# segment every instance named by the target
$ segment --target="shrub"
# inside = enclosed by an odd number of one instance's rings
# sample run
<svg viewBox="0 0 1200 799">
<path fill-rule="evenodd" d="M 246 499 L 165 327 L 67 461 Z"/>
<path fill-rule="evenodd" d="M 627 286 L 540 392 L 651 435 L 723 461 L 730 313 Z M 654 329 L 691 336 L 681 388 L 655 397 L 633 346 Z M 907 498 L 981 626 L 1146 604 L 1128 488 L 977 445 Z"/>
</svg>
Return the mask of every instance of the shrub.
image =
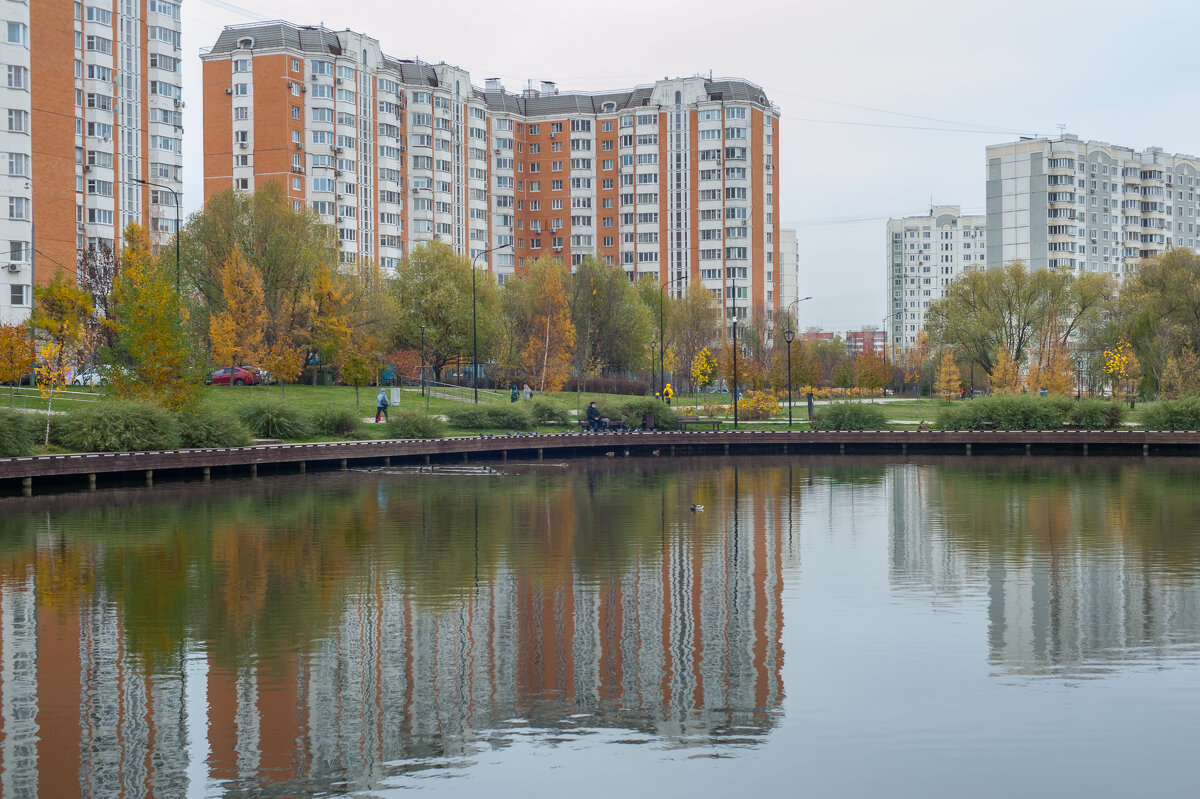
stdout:
<svg viewBox="0 0 1200 799">
<path fill-rule="evenodd" d="M 317 409 L 311 417 L 316 430 L 322 434 L 334 436 L 353 436 L 359 432 L 361 423 L 359 415 L 353 408 L 326 405 Z"/>
<path fill-rule="evenodd" d="M 696 408 L 698 415 L 709 417 L 723 417 L 730 411 L 729 406 L 716 404 L 703 404 Z"/>
<path fill-rule="evenodd" d="M 881 430 L 887 428 L 887 416 L 879 405 L 871 403 L 840 401 L 816 408 L 810 425 L 815 430 L 835 430 L 839 431 L 856 430 Z"/>
<path fill-rule="evenodd" d="M 639 380 L 600 376 L 586 379 L 580 384 L 575 384 L 569 381 L 563 390 L 570 390 L 581 384 L 580 390 L 585 393 L 602 394 L 614 394 L 636 396 L 644 396 L 650 394 L 650 384 L 643 380 Z"/>
<path fill-rule="evenodd" d="M 574 418 L 567 409 L 543 398 L 535 398 L 524 403 L 524 406 L 536 424 L 543 425 L 572 425 Z"/>
<path fill-rule="evenodd" d="M 0 409 L 0 457 L 26 456 L 32 453 L 35 431 L 35 421 L 40 421 L 44 424 L 44 417 L 31 415 L 26 413 L 7 409 Z"/>
<path fill-rule="evenodd" d="M 181 441 L 181 446 L 191 448 L 203 448 L 245 446 L 252 443 L 252 436 L 235 418 L 207 406 L 200 406 L 180 413 L 178 418 Z"/>
<path fill-rule="evenodd" d="M 1088 399 L 1072 402 L 1067 408 L 1067 416 L 1070 423 L 1087 429 L 1111 429 L 1119 427 L 1124 420 L 1126 411 L 1122 404 L 1101 399 Z"/>
<path fill-rule="evenodd" d="M 769 419 L 780 412 L 780 407 L 778 402 L 771 394 L 760 391 L 747 391 L 738 403 L 738 410 L 739 418 L 749 421 L 764 420 Z"/>
<path fill-rule="evenodd" d="M 307 415 L 293 407 L 271 401 L 255 401 L 240 406 L 237 410 L 238 418 L 251 434 L 259 438 L 269 438 L 292 439 L 302 438 L 312 434 L 312 423 Z"/>
<path fill-rule="evenodd" d="M 1144 428 L 1154 430 L 1200 430 L 1200 397 L 1190 397 L 1185 399 L 1153 402 L 1145 405 L 1142 414 L 1142 423 Z"/>
<path fill-rule="evenodd" d="M 529 430 L 534 426 L 533 417 L 526 407 L 529 403 L 523 404 L 502 404 L 468 405 L 450 410 L 447 415 L 452 426 L 466 429 L 494 429 L 518 431 Z"/>
<path fill-rule="evenodd" d="M 678 414 L 676 410 L 655 397 L 646 396 L 621 400 L 605 399 L 596 403 L 602 417 L 609 418 L 614 425 L 623 419 L 630 428 L 637 428 L 641 426 L 644 414 L 653 412 L 655 419 L 655 429 L 676 430 L 678 426 Z"/>
<path fill-rule="evenodd" d="M 956 404 L 941 410 L 934 425 L 940 429 L 957 430 L 1031 430 L 1060 428 L 1066 418 L 1064 404 L 1057 401 L 1026 395 L 991 395 Z"/>
<path fill-rule="evenodd" d="M 67 413 L 56 434 L 62 445 L 77 451 L 94 452 L 106 452 L 172 449 L 180 446 L 179 423 L 175 416 L 155 405 L 132 401 L 117 400 L 102 402 L 87 408 Z"/>
<path fill-rule="evenodd" d="M 387 423 L 388 436 L 392 438 L 407 439 L 421 438 L 425 439 L 444 437 L 446 430 L 446 424 L 436 417 L 416 412 L 399 412 L 391 415 Z"/>
</svg>

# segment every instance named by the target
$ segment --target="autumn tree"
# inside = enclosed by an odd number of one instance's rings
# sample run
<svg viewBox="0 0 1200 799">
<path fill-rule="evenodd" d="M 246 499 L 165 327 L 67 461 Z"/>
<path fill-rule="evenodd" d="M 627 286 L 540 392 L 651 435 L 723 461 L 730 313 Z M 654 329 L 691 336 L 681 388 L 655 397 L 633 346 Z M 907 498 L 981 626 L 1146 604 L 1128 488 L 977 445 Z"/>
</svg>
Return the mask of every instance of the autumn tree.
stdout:
<svg viewBox="0 0 1200 799">
<path fill-rule="evenodd" d="M 201 336 L 211 327 L 209 316 L 242 306 L 243 298 L 226 294 L 224 276 L 225 268 L 235 252 L 257 272 L 263 291 L 263 305 L 271 324 L 263 331 L 266 345 L 284 338 L 298 345 L 312 323 L 311 287 L 319 270 L 337 265 L 337 249 L 334 229 L 310 209 L 295 210 L 282 184 L 273 180 L 251 194 L 229 190 L 207 197 L 203 210 L 189 218 L 180 234 L 181 270 L 185 293 L 197 299 L 194 317 Z"/>
<path fill-rule="evenodd" d="M 88 321 L 93 311 L 91 300 L 72 280 L 68 282 L 60 271 L 50 283 L 36 290 L 34 307 L 29 324 L 40 341 L 38 348 L 40 362 L 35 370 L 35 377 L 39 390 L 47 401 L 46 444 L 49 437 L 49 420 L 54 395 L 64 388 L 71 372 L 80 365 Z"/>
<path fill-rule="evenodd" d="M 710 290 L 704 287 L 700 281 L 689 281 L 678 299 L 668 298 L 665 307 L 669 329 L 666 337 L 680 364 L 692 364 L 701 351 L 706 349 L 712 352 L 719 344 L 723 335 L 721 310 L 718 302 Z"/>
<path fill-rule="evenodd" d="M 593 368 L 613 370 L 635 369 L 644 365 L 644 345 L 658 330 L 651 330 L 651 313 L 639 297 L 638 291 L 621 268 L 607 265 L 594 256 L 587 256 L 574 268 L 570 277 L 569 300 L 571 317 L 577 336 L 574 354 L 575 367 L 580 373 L 588 371 L 589 361 Z"/>
<path fill-rule="evenodd" d="M 341 374 L 344 381 L 354 386 L 356 403 L 356 409 L 360 407 L 359 387 L 368 384 L 375 375 L 378 355 L 372 341 L 361 338 L 354 338 L 350 343 L 346 350 L 341 362 Z"/>
<path fill-rule="evenodd" d="M 19 383 L 24 376 L 30 372 L 36 358 L 34 346 L 26 324 L 0 324 L 0 382 L 6 382 L 10 384 L 9 398 L 11 407 L 13 407 L 13 386 Z"/>
<path fill-rule="evenodd" d="M 85 327 L 85 339 L 89 350 L 96 352 L 114 344 L 115 331 L 110 323 L 113 315 L 110 308 L 119 268 L 119 259 L 105 239 L 90 245 L 77 256 L 77 270 L 79 286 L 90 297 L 94 310 Z"/>
<path fill-rule="evenodd" d="M 567 295 L 569 277 L 563 264 L 558 259 L 540 258 L 527 265 L 523 275 L 505 283 L 504 297 L 507 349 L 516 356 L 508 363 L 526 376 L 538 391 L 557 391 L 564 385 L 568 376 L 575 340 L 575 328 L 571 321 Z"/>
<path fill-rule="evenodd" d="M 395 279 L 391 284 L 391 296 L 394 302 L 393 348 L 420 349 L 424 324 L 426 364 L 433 370 L 435 380 L 440 381 L 447 365 L 472 355 L 472 264 L 470 259 L 458 254 L 446 243 L 431 242 L 416 247 L 401 262 Z M 475 305 L 480 359 L 486 359 L 494 353 L 499 335 L 499 292 L 492 274 L 480 268 L 475 271 Z"/>
<path fill-rule="evenodd" d="M 1042 269 L 1030 271 L 1019 261 L 998 268 L 966 272 L 947 285 L 943 297 L 931 303 L 925 318 L 932 341 L 939 346 L 951 346 L 992 376 L 1001 346 L 1008 349 L 1009 358 L 1016 363 L 1024 363 L 1045 339 L 1046 329 L 1052 320 L 1056 347 L 1065 347 L 1081 326 L 1097 316 L 1113 291 L 1111 277 L 1087 274 L 1077 278 L 1068 274 Z M 1056 348 L 1046 346 L 1047 363 Z"/>
<path fill-rule="evenodd" d="M 1128 399 L 1132 409 L 1137 393 L 1138 384 L 1142 376 L 1141 369 L 1135 350 L 1128 341 L 1123 341 L 1115 347 L 1103 352 L 1103 364 L 1104 372 L 1110 383 L 1114 399 L 1120 397 Z"/>
<path fill-rule="evenodd" d="M 255 364 L 261 359 L 264 349 L 264 334 L 268 321 L 268 312 L 265 306 L 263 284 L 257 271 L 236 248 L 230 253 L 221 276 L 222 290 L 226 297 L 237 298 L 237 304 L 228 307 L 212 316 L 210 334 L 214 356 L 218 364 L 227 364 L 236 369 L 239 362 L 249 365 Z M 234 385 L 232 373 L 229 387 Z"/>
<path fill-rule="evenodd" d="M 1009 348 L 1001 345 L 993 362 L 993 370 L 991 374 L 991 385 L 993 393 L 1004 395 L 1010 395 L 1019 393 L 1021 388 L 1021 381 L 1018 364 L 1012 359 Z"/>
<path fill-rule="evenodd" d="M 855 386 L 869 392 L 881 391 L 891 375 L 891 366 L 884 354 L 869 350 L 859 354 L 855 357 L 853 366 L 855 377 Z"/>
<path fill-rule="evenodd" d="M 106 355 L 114 388 L 119 395 L 147 401 L 177 411 L 190 407 L 199 399 L 198 359 L 187 324 L 187 312 L 175 288 L 173 270 L 168 271 L 160 260 L 151 255 L 148 238 L 143 228 L 136 223 L 129 223 L 123 234 L 122 268 L 115 281 L 111 305 L 114 340 Z"/>
<path fill-rule="evenodd" d="M 953 350 L 946 349 L 940 359 L 938 365 L 936 383 L 936 394 L 948 402 L 955 396 L 959 395 L 962 381 L 961 376 Z"/>
<path fill-rule="evenodd" d="M 717 370 L 717 360 L 705 346 L 695 356 L 692 360 L 690 371 L 690 378 L 693 386 L 697 388 L 702 389 L 710 385 Z"/>
<path fill-rule="evenodd" d="M 1165 399 L 1179 399 L 1184 397 L 1200 395 L 1200 355 L 1190 347 L 1185 347 L 1177 354 L 1169 357 L 1162 373 L 1160 384 L 1160 395 Z"/>
</svg>

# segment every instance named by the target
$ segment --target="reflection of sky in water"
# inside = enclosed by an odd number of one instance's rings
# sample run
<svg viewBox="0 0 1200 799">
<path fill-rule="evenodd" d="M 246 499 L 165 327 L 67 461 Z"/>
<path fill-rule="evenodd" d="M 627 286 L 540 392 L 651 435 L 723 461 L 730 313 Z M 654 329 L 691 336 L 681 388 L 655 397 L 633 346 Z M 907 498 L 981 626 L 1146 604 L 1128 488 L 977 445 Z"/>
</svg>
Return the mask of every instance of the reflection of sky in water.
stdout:
<svg viewBox="0 0 1200 799">
<path fill-rule="evenodd" d="M 718 795 L 755 787 L 770 794 L 931 796 L 1179 792 L 1200 715 L 1196 682 L 1198 533 L 1181 520 L 1200 518 L 1189 491 L 1193 466 L 1074 465 L 1067 479 L 1011 461 L 926 466 L 847 458 L 757 459 L 576 464 L 567 469 L 514 466 L 506 476 L 328 474 L 49 500 L 25 517 L 5 503 L 0 523 L 0 794 L 214 796 L 427 792 L 509 796 Z"/>
</svg>

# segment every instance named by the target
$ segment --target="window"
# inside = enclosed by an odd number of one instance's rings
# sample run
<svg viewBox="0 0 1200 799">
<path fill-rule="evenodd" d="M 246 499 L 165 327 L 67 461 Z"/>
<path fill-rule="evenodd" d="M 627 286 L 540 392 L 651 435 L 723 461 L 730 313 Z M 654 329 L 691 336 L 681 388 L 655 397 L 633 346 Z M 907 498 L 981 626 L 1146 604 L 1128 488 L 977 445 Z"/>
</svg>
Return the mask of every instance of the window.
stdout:
<svg viewBox="0 0 1200 799">
<path fill-rule="evenodd" d="M 14 220 L 27 220 L 29 217 L 29 199 L 22 197 L 10 197 L 8 204 L 9 215 L 8 218 Z"/>
<path fill-rule="evenodd" d="M 8 128 L 9 132 L 27 133 L 29 129 L 29 116 L 28 112 L 18 109 L 10 109 L 8 112 Z"/>
<path fill-rule="evenodd" d="M 7 42 L 11 44 L 24 45 L 28 45 L 28 29 L 24 24 L 16 22 L 7 22 Z"/>
<path fill-rule="evenodd" d="M 10 287 L 10 304 L 13 306 L 29 306 L 29 286 L 26 284 L 12 284 Z M 20 242 L 12 242 L 13 246 Z"/>
<path fill-rule="evenodd" d="M 20 66 L 9 65 L 7 68 L 7 86 L 10 88 L 24 89 L 28 88 L 29 81 L 28 76 L 28 70 Z"/>
</svg>

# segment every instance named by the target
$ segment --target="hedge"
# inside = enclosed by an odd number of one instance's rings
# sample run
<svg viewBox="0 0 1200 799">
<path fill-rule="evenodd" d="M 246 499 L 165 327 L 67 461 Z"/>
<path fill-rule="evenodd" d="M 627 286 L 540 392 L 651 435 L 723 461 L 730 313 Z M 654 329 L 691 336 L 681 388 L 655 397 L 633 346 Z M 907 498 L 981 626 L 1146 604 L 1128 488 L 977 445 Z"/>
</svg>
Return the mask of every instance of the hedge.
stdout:
<svg viewBox="0 0 1200 799">
<path fill-rule="evenodd" d="M 402 439 L 420 439 L 441 438 L 446 434 L 446 424 L 436 417 L 416 412 L 399 412 L 391 415 L 387 422 L 388 437 Z"/>
<path fill-rule="evenodd" d="M 888 427 L 887 415 L 877 403 L 843 401 L 817 407 L 810 423 L 811 429 L 840 431 L 855 430 L 882 430 Z"/>
<path fill-rule="evenodd" d="M 237 408 L 238 418 L 251 434 L 259 438 L 297 439 L 310 436 L 314 430 L 311 420 L 307 415 L 293 407 L 276 402 L 266 401 L 255 401 L 243 405 Z"/>
<path fill-rule="evenodd" d="M 0 409 L 0 457 L 7 457 L 26 456 L 31 454 L 35 438 L 35 422 L 40 420 L 44 426 L 44 417 L 31 415 L 23 412 L 7 409 Z"/>
<path fill-rule="evenodd" d="M 60 417 L 61 421 L 52 427 L 56 442 L 72 450 L 83 452 L 108 452 L 174 449 L 181 445 L 180 427 L 178 419 L 166 410 L 152 404 L 123 400 L 105 401 L 83 409 L 72 411 Z"/>
<path fill-rule="evenodd" d="M 1156 430 L 1200 430 L 1200 397 L 1190 397 L 1178 400 L 1158 401 L 1143 405 L 1142 424 L 1145 429 Z"/>
</svg>

